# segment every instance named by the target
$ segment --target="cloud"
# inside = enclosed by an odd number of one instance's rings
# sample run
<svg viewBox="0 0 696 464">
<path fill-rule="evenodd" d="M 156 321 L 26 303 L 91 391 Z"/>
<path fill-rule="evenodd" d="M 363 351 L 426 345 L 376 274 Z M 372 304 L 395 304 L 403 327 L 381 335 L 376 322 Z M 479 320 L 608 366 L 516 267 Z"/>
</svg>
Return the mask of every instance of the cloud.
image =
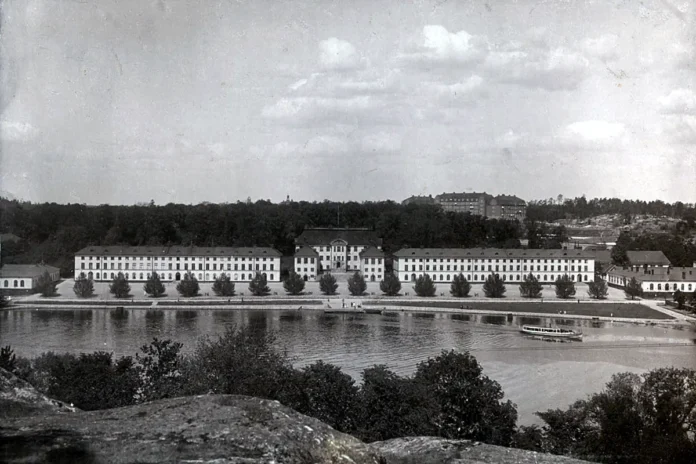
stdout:
<svg viewBox="0 0 696 464">
<path fill-rule="evenodd" d="M 359 56 L 354 46 L 349 42 L 333 37 L 320 42 L 320 63 L 323 68 L 329 70 L 348 70 L 360 68 L 366 64 L 366 60 Z"/>
<path fill-rule="evenodd" d="M 332 120 L 359 116 L 368 110 L 375 110 L 380 107 L 382 103 L 369 96 L 358 96 L 346 98 L 314 97 L 291 97 L 283 98 L 273 104 L 263 108 L 262 115 L 265 119 L 284 120 L 291 123 L 299 123 L 317 120 Z"/>
<path fill-rule="evenodd" d="M 436 94 L 443 103 L 470 103 L 476 101 L 477 97 L 481 97 L 485 95 L 486 91 L 483 85 L 484 79 L 476 74 L 467 79 L 453 84 L 432 84 L 431 86 Z"/>
<path fill-rule="evenodd" d="M 678 145 L 696 145 L 696 116 L 690 115 L 666 115 L 661 125 L 661 132 L 669 138 L 669 140 Z"/>
<path fill-rule="evenodd" d="M 484 37 L 474 36 L 463 30 L 455 33 L 450 32 L 444 27 L 440 25 L 428 25 L 423 28 L 422 39 L 415 50 L 399 55 L 398 59 L 407 63 L 431 66 L 436 64 L 457 66 L 473 64 L 484 60 L 488 47 L 487 42 Z"/>
<path fill-rule="evenodd" d="M 618 58 L 618 36 L 614 34 L 605 34 L 595 38 L 588 38 L 583 41 L 582 47 L 585 52 L 590 55 L 605 61 L 614 60 Z"/>
<path fill-rule="evenodd" d="M 620 123 L 616 123 L 598 120 L 591 120 L 587 121 L 581 121 L 570 124 L 565 128 L 566 134 L 573 136 L 577 136 L 586 141 L 604 141 L 618 137 L 624 134 L 625 130 L 625 126 Z"/>
<path fill-rule="evenodd" d="M 0 139 L 15 141 L 24 141 L 32 139 L 37 132 L 37 130 L 30 124 L 25 122 L 13 121 L 2 121 L 0 124 Z"/>
<path fill-rule="evenodd" d="M 660 106 L 660 111 L 665 114 L 683 114 L 696 115 L 696 95 L 692 90 L 681 88 L 672 91 L 669 95 L 659 98 L 658 102 Z"/>
</svg>

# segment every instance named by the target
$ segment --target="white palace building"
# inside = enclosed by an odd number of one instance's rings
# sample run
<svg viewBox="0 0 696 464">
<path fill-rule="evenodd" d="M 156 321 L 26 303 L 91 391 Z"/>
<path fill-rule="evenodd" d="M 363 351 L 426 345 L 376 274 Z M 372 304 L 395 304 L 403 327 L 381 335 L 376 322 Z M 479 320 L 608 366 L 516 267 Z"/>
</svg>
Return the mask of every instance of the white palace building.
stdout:
<svg viewBox="0 0 696 464">
<path fill-rule="evenodd" d="M 482 284 L 491 273 L 498 274 L 505 282 L 520 282 L 531 272 L 542 283 L 552 284 L 559 277 L 566 274 L 575 282 L 590 282 L 594 280 L 595 258 L 593 252 L 579 250 L 469 248 L 404 248 L 394 253 L 394 272 L 401 281 L 412 281 L 424 274 L 428 274 L 435 282 L 451 282 L 454 276 L 462 273 L 469 282 Z"/>
<path fill-rule="evenodd" d="M 162 281 L 177 281 L 182 279 L 186 272 L 191 271 L 200 282 L 214 281 L 221 273 L 226 273 L 234 282 L 249 282 L 257 272 L 265 274 L 268 282 L 280 282 L 280 263 L 281 253 L 274 248 L 266 247 L 232 247 L 136 246 L 90 246 L 84 248 L 75 254 L 75 279 L 82 273 L 96 281 L 110 281 L 121 271 L 129 281 L 146 281 L 152 272 L 156 272 Z"/>
</svg>

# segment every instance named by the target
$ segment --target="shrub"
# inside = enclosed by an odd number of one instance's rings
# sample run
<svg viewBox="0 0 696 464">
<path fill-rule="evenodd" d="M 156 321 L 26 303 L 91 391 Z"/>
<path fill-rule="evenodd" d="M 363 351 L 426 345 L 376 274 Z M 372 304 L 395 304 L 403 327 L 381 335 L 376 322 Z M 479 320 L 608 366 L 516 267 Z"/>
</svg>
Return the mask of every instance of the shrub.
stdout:
<svg viewBox="0 0 696 464">
<path fill-rule="evenodd" d="M 637 297 L 643 297 L 643 291 L 642 286 L 638 280 L 633 276 L 628 283 L 624 286 L 624 292 L 626 296 L 633 300 Z"/>
<path fill-rule="evenodd" d="M 43 297 L 50 297 L 56 295 L 56 287 L 57 283 L 51 278 L 50 274 L 46 271 L 38 277 L 36 285 L 36 289 L 40 292 Z"/>
<path fill-rule="evenodd" d="M 466 279 L 462 273 L 454 276 L 452 281 L 450 290 L 450 294 L 455 297 L 468 297 L 471 287 L 471 286 L 467 279 Z"/>
<path fill-rule="evenodd" d="M 198 282 L 193 273 L 190 271 L 184 275 L 182 280 L 177 284 L 176 288 L 179 294 L 184 297 L 188 298 L 198 296 L 200 288 Z"/>
<path fill-rule="evenodd" d="M 126 298 L 130 296 L 130 286 L 127 279 L 122 272 L 119 272 L 114 278 L 110 286 L 110 293 L 114 294 L 116 298 Z"/>
<path fill-rule="evenodd" d="M 144 292 L 152 297 L 158 298 L 165 294 L 165 286 L 161 281 L 159 276 L 157 272 L 152 272 L 148 279 L 143 287 Z"/>
<path fill-rule="evenodd" d="M 142 355 L 136 353 L 136 358 L 139 368 L 141 382 L 139 391 L 140 397 L 143 401 L 149 401 L 178 396 L 183 390 L 182 383 L 184 379 L 180 370 L 180 366 L 182 362 L 181 349 L 183 345 L 179 343 L 175 343 L 170 340 L 160 340 L 155 337 L 150 344 L 141 346 Z"/>
<path fill-rule="evenodd" d="M 304 291 L 305 285 L 305 281 L 300 275 L 293 271 L 291 271 L 287 279 L 284 281 L 283 286 L 286 292 L 292 295 L 300 295 Z"/>
<path fill-rule="evenodd" d="M 94 292 L 94 287 L 92 279 L 87 279 L 84 273 L 81 273 L 75 281 L 73 288 L 75 295 L 82 298 L 87 298 L 93 296 Z"/>
<path fill-rule="evenodd" d="M 575 284 L 567 274 L 558 277 L 555 282 L 555 290 L 557 298 L 567 299 L 573 297 L 576 293 Z"/>
<path fill-rule="evenodd" d="M 229 275 L 223 272 L 216 278 L 213 284 L 212 289 L 216 296 L 223 296 L 230 297 L 235 295 L 235 284 L 231 280 Z"/>
<path fill-rule="evenodd" d="M 600 299 L 605 299 L 608 295 L 608 285 L 603 279 L 599 278 L 594 278 L 596 279 L 588 284 L 588 294 L 591 298 Z"/>
<path fill-rule="evenodd" d="M 390 296 L 394 296 L 398 295 L 401 288 L 401 283 L 399 280 L 397 275 L 393 273 L 386 273 L 384 279 L 380 283 L 380 289 L 385 295 Z"/>
<path fill-rule="evenodd" d="M 248 289 L 253 295 L 258 296 L 265 296 L 270 293 L 270 289 L 267 284 L 267 279 L 265 275 L 259 272 L 256 272 L 255 276 L 249 283 Z"/>
<path fill-rule="evenodd" d="M 0 349 L 0 367 L 10 372 L 14 372 L 17 367 L 17 360 L 13 350 L 9 345 Z"/>
<path fill-rule="evenodd" d="M 506 291 L 505 285 L 501 278 L 496 274 L 491 273 L 484 282 L 483 286 L 483 290 L 486 297 L 493 298 L 502 298 Z"/>
<path fill-rule="evenodd" d="M 540 284 L 538 279 L 530 272 L 528 275 L 524 276 L 523 281 L 519 286 L 519 289 L 521 296 L 529 298 L 536 298 L 540 297 L 543 289 L 543 286 Z"/>
<path fill-rule="evenodd" d="M 367 289 L 367 285 L 363 277 L 358 270 L 348 280 L 348 288 L 351 295 L 356 296 L 360 296 L 364 294 Z"/>
<path fill-rule="evenodd" d="M 338 283 L 336 281 L 335 277 L 329 273 L 326 273 L 321 276 L 319 283 L 321 292 L 327 295 L 334 295 L 338 287 Z"/>
<path fill-rule="evenodd" d="M 436 291 L 436 287 L 433 282 L 431 278 L 428 274 L 423 274 L 417 278 L 415 284 L 413 288 L 417 295 L 421 297 L 431 297 L 435 295 Z"/>
</svg>

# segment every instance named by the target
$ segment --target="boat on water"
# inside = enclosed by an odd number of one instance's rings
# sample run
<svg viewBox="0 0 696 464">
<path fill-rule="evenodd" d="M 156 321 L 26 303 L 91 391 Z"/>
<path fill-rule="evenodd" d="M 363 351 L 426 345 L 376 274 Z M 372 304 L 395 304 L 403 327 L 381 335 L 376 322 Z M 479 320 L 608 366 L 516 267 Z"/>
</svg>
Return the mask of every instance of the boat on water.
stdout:
<svg viewBox="0 0 696 464">
<path fill-rule="evenodd" d="M 524 325 L 521 330 L 522 334 L 556 338 L 563 339 L 582 339 L 582 332 L 570 329 L 562 328 L 531 326 Z"/>
</svg>

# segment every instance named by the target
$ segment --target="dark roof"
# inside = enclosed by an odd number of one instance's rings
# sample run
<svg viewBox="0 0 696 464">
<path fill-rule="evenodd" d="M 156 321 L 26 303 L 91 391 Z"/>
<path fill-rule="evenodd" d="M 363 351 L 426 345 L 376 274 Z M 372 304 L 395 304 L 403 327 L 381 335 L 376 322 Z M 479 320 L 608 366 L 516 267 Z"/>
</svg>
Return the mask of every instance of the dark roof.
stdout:
<svg viewBox="0 0 696 464">
<path fill-rule="evenodd" d="M 535 258 L 533 259 L 542 258 L 550 259 L 565 258 L 594 258 L 594 253 L 581 250 L 539 249 L 509 249 L 487 248 L 405 248 L 397 251 L 393 256 L 406 258 L 415 257 L 423 258 L 440 257 L 445 258 L 449 257 L 464 258 L 516 258 Z"/>
<path fill-rule="evenodd" d="M 373 246 L 371 246 L 359 252 L 359 256 L 362 258 L 371 257 L 376 257 L 380 258 L 384 257 L 384 252 Z"/>
<path fill-rule="evenodd" d="M 301 246 L 300 249 L 295 252 L 294 256 L 297 257 L 318 257 L 319 255 L 314 249 L 308 246 Z"/>
<path fill-rule="evenodd" d="M 433 204 L 435 203 L 435 199 L 431 196 L 412 196 L 402 201 L 403 206 L 404 205 L 411 204 Z"/>
<path fill-rule="evenodd" d="M 675 267 L 673 268 L 658 268 L 653 270 L 654 273 L 637 272 L 626 269 L 617 268 L 612 270 L 611 274 L 625 277 L 629 279 L 633 277 L 640 281 L 685 282 L 696 282 L 696 268 L 692 267 Z"/>
<path fill-rule="evenodd" d="M 173 246 L 169 247 L 165 246 L 88 246 L 77 252 L 76 255 L 109 256 L 222 256 L 261 256 L 280 257 L 281 253 L 275 249 L 270 247 L 213 247 Z"/>
<path fill-rule="evenodd" d="M 7 278 L 31 278 L 41 276 L 44 272 L 48 272 L 51 274 L 59 272 L 58 268 L 52 266 L 35 264 L 4 264 L 0 270 L 0 277 Z"/>
<path fill-rule="evenodd" d="M 662 251 L 627 251 L 627 255 L 629 262 L 633 265 L 641 265 L 645 264 L 662 265 L 670 265 L 671 263 Z"/>
<path fill-rule="evenodd" d="M 454 192 L 450 193 L 443 193 L 435 197 L 439 201 L 445 200 L 456 201 L 461 201 L 470 200 L 477 201 L 481 199 L 481 198 L 486 199 L 492 198 L 492 196 L 488 194 L 484 193 L 469 192 L 465 192 L 459 193 Z"/>
<path fill-rule="evenodd" d="M 491 203 L 494 204 L 504 206 L 525 206 L 526 202 L 518 197 L 509 195 L 498 195 L 491 200 Z"/>
<path fill-rule="evenodd" d="M 611 251 L 609 250 L 586 250 L 594 253 L 595 259 L 597 262 L 604 263 L 610 263 L 612 262 L 611 255 Z"/>
<path fill-rule="evenodd" d="M 320 246 L 329 245 L 336 240 L 344 240 L 349 246 L 360 245 L 367 245 L 382 246 L 382 239 L 378 236 L 376 231 L 363 228 L 312 228 L 306 229 L 295 240 L 296 245 Z"/>
</svg>

